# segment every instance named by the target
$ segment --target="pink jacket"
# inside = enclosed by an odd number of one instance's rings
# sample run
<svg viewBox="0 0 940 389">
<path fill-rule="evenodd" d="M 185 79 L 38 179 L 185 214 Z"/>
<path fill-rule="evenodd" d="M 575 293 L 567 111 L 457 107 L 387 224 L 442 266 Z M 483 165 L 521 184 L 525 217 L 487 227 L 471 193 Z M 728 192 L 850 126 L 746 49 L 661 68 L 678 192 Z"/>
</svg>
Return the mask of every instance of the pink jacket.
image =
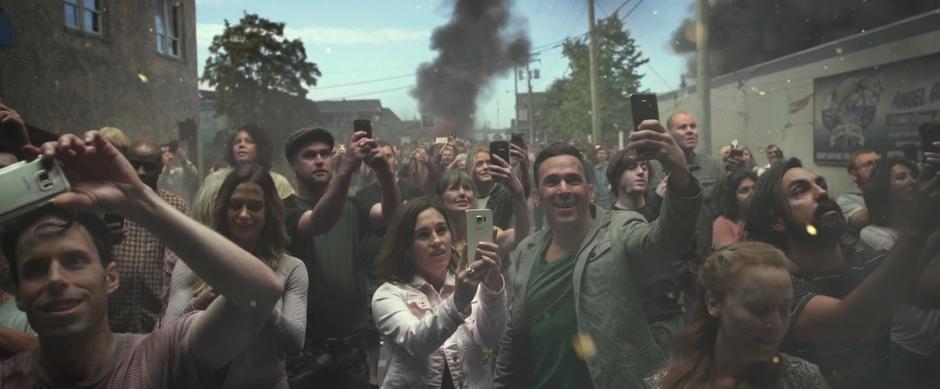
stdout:
<svg viewBox="0 0 940 389">
<path fill-rule="evenodd" d="M 409 285 L 386 282 L 375 292 L 372 302 L 372 310 L 376 325 L 383 338 L 383 343 L 389 353 L 388 367 L 382 388 L 439 388 L 442 382 L 445 358 L 456 388 L 491 388 L 493 384 L 492 368 L 493 350 L 498 344 L 506 324 L 506 289 L 497 292 L 491 291 L 481 283 L 476 296 L 471 304 L 472 310 L 471 315 L 464 315 L 458 311 L 453 300 L 455 277 L 449 273 L 440 294 L 423 278 L 416 275 Z"/>
</svg>

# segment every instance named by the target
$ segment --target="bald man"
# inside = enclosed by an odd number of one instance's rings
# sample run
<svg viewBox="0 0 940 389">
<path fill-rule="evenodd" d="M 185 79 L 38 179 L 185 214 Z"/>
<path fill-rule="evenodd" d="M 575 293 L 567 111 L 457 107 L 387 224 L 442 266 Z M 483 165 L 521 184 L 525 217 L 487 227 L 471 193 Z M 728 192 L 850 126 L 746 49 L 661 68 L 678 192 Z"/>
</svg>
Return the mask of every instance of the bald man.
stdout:
<svg viewBox="0 0 940 389">
<path fill-rule="evenodd" d="M 124 221 L 125 236 L 122 242 L 114 246 L 114 254 L 121 279 L 120 288 L 109 297 L 109 319 L 113 332 L 148 333 L 153 330 L 165 305 L 169 289 L 169 279 L 177 257 L 166 245 L 147 230 L 130 220 Z M 142 181 L 162 199 L 181 212 L 187 213 L 186 202 L 178 195 L 162 189 L 158 189 L 157 185 L 162 168 L 162 157 L 160 147 L 149 141 L 139 141 L 128 147 L 127 158 Z"/>
</svg>

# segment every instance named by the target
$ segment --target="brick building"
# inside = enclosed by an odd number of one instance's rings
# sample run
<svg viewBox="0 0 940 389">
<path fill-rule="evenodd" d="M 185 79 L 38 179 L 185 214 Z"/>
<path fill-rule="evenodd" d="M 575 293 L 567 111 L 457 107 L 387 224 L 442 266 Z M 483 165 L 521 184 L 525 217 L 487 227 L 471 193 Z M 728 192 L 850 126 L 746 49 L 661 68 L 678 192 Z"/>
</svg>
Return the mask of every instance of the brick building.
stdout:
<svg viewBox="0 0 940 389">
<path fill-rule="evenodd" d="M 190 127 L 199 120 L 199 102 L 197 94 L 196 22 L 194 0 L 46 0 L 40 1 L 0 0 L 0 34 L 0 98 L 20 112 L 30 125 L 60 133 L 110 126 L 123 128 L 133 140 L 144 136 L 157 142 L 177 138 L 179 123 L 190 120 Z"/>
</svg>

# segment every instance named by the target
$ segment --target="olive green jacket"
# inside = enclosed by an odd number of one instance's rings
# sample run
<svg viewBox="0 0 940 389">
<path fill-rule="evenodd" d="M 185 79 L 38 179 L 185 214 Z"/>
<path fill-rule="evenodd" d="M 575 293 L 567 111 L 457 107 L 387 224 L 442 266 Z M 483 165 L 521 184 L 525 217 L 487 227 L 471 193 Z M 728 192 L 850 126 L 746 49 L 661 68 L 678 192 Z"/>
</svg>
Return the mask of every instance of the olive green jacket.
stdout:
<svg viewBox="0 0 940 389">
<path fill-rule="evenodd" d="M 642 280 L 656 268 L 649 261 L 676 258 L 689 247 L 693 239 L 695 220 L 701 206 L 702 190 L 699 180 L 692 178 L 690 193 L 697 193 L 690 197 L 666 195 L 658 221 L 649 224 L 639 213 L 631 211 L 599 212 L 578 252 L 572 281 L 579 333 L 590 338 L 596 351 L 585 360 L 595 388 L 643 388 L 643 378 L 653 375 L 665 363 L 665 357 L 651 335 L 642 306 L 639 289 Z M 525 346 L 528 328 L 525 301 L 528 278 L 533 266 L 551 242 L 552 232 L 546 228 L 522 241 L 513 254 L 508 276 L 511 282 L 514 299 L 497 360 L 496 388 L 525 388 L 524 375 L 515 370 L 527 359 Z"/>
</svg>

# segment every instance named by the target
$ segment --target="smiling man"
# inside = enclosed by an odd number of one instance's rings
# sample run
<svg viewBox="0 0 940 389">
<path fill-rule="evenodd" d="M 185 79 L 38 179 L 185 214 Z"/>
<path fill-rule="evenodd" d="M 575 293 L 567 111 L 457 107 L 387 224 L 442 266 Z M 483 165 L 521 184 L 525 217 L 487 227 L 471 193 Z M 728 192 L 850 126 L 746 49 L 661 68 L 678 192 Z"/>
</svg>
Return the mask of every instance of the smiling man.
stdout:
<svg viewBox="0 0 940 389">
<path fill-rule="evenodd" d="M 9 262 L 16 290 L 17 307 L 25 312 L 40 341 L 39 349 L 19 354 L 0 363 L 0 387 L 16 389 L 61 388 L 201 388 L 207 386 L 203 378 L 227 365 L 254 337 L 268 318 L 284 287 L 270 268 L 219 234 L 192 220 L 162 200 L 139 179 L 132 166 L 114 147 L 95 132 L 89 132 L 83 140 L 69 134 L 42 146 L 42 158 L 59 160 L 72 186 L 72 191 L 58 196 L 54 206 L 44 207 L 3 226 L 2 249 Z M 150 334 L 115 334 L 108 325 L 108 296 L 120 287 L 119 274 L 111 250 L 110 233 L 98 217 L 86 211 L 117 213 L 147 229 L 164 242 L 220 295 L 204 312 L 188 315 Z"/>
<path fill-rule="evenodd" d="M 587 179 L 585 163 L 579 151 L 568 144 L 556 143 L 539 153 L 534 165 L 536 181 L 535 204 L 543 209 L 549 227 L 523 240 L 512 255 L 511 279 L 514 292 L 511 316 L 498 357 L 496 386 L 503 388 L 631 388 L 643 386 L 642 380 L 664 364 L 664 356 L 651 335 L 638 293 L 641 281 L 655 271 L 657 259 L 675 258 L 690 246 L 694 226 L 683 221 L 698 212 L 702 188 L 688 171 L 684 156 L 673 140 L 656 121 L 645 121 L 629 138 L 628 150 L 653 150 L 644 158 L 655 158 L 673 172 L 660 217 L 655 223 L 648 223 L 638 214 L 631 212 L 601 212 L 596 219 L 590 211 L 593 190 Z"/>
</svg>

